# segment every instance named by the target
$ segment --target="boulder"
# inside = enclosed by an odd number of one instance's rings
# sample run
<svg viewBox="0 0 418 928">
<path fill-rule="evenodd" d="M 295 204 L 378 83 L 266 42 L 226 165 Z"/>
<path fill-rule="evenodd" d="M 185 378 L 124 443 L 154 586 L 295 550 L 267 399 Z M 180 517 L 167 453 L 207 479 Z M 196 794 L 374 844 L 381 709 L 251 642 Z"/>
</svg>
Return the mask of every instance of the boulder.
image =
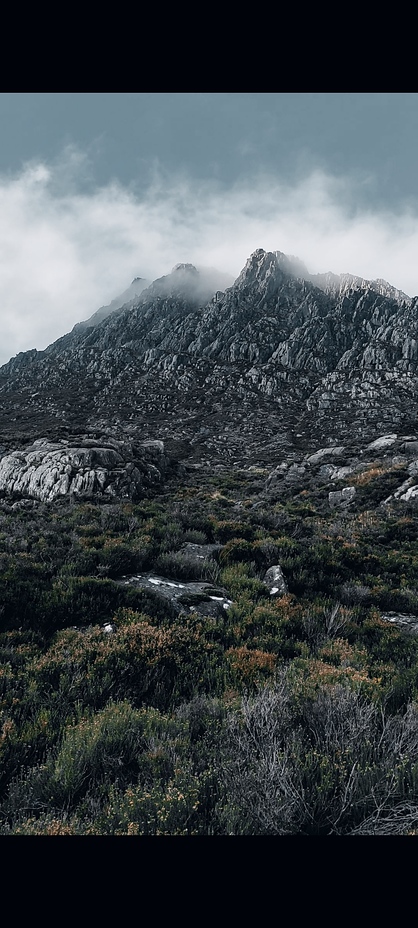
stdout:
<svg viewBox="0 0 418 928">
<path fill-rule="evenodd" d="M 368 445 L 367 446 L 367 450 L 380 451 L 392 446 L 396 441 L 398 436 L 394 433 L 390 434 L 384 435 L 375 440 Z"/>
<path fill-rule="evenodd" d="M 288 588 L 282 569 L 280 565 L 272 565 L 266 572 L 263 581 L 268 588 L 271 596 L 282 596 L 288 592 Z"/>
<path fill-rule="evenodd" d="M 416 485 L 409 487 L 406 491 L 406 492 L 399 496 L 400 499 L 404 501 L 408 501 L 412 499 L 414 499 L 418 497 L 418 486 Z"/>
<path fill-rule="evenodd" d="M 305 477 L 306 473 L 306 468 L 303 464 L 295 462 L 296 463 L 291 464 L 287 471 L 285 475 L 285 482 L 292 484 L 296 484 Z"/>
<path fill-rule="evenodd" d="M 415 477 L 411 476 L 404 481 L 403 481 L 401 485 L 387 498 L 383 502 L 384 506 L 394 500 L 400 499 L 406 501 L 412 496 L 413 497 L 417 494 L 413 493 L 411 495 L 411 489 L 418 489 L 414 487 L 414 478 Z"/>
<path fill-rule="evenodd" d="M 213 560 L 222 549 L 223 545 L 219 544 L 199 544 L 187 542 L 183 544 L 180 550 L 181 553 L 186 559 L 195 564 L 201 564 Z"/>
<path fill-rule="evenodd" d="M 418 441 L 414 440 L 416 441 L 406 441 L 402 447 L 402 449 L 407 455 L 416 456 L 418 453 Z"/>
<path fill-rule="evenodd" d="M 323 448 L 310 455 L 305 458 L 306 462 L 313 465 L 322 462 L 324 459 L 332 457 L 337 457 L 344 453 L 345 449 L 343 446 L 331 446 L 333 447 Z"/>
<path fill-rule="evenodd" d="M 287 472 L 289 468 L 289 464 L 287 462 L 283 462 L 275 468 L 269 475 L 266 481 L 266 489 L 272 488 L 276 484 L 281 481 Z"/>
<path fill-rule="evenodd" d="M 329 503 L 332 508 L 337 507 L 342 508 L 346 508 L 353 500 L 356 494 L 356 490 L 355 487 L 346 487 L 341 490 L 329 492 Z"/>
</svg>

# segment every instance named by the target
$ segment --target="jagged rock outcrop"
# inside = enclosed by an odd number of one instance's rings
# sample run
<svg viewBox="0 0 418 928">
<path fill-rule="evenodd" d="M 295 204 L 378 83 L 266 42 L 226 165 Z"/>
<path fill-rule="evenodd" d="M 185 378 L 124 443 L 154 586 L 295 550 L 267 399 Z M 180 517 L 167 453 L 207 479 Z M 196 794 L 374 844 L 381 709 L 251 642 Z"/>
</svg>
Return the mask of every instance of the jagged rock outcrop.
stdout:
<svg viewBox="0 0 418 928">
<path fill-rule="evenodd" d="M 330 295 L 339 296 L 354 289 L 371 290 L 382 295 L 396 300 L 400 303 L 405 302 L 409 304 L 411 300 L 409 296 L 383 279 L 368 280 L 348 273 L 337 275 L 331 272 L 323 274 L 309 274 L 306 268 L 303 269 L 303 265 L 299 264 L 299 270 L 303 271 L 298 276 L 303 276 Z"/>
<path fill-rule="evenodd" d="M 368 281 L 349 275 L 310 275 L 296 258 L 257 248 L 231 287 L 220 276 L 183 263 L 98 322 L 93 318 L 44 350 L 22 353 L 0 369 L 0 436 L 9 449 L 42 434 L 54 438 L 84 430 L 108 430 L 134 437 L 146 431 L 153 439 L 163 438 L 173 450 L 190 460 L 251 463 L 276 460 L 279 452 L 303 449 L 304 453 L 286 475 L 287 482 L 298 481 L 311 453 L 327 444 L 335 450 L 337 467 L 339 451 L 357 435 L 363 442 L 415 428 L 418 417 L 418 298 L 411 299 L 384 281 Z M 323 452 L 323 465 L 332 462 Z"/>
<path fill-rule="evenodd" d="M 0 490 L 7 494 L 32 498 L 45 502 L 49 502 L 61 496 L 70 495 L 79 498 L 97 497 L 139 499 L 151 488 L 161 484 L 169 465 L 162 442 L 144 442 L 133 445 L 126 442 L 108 441 L 98 441 L 85 436 L 74 442 L 62 441 L 54 443 L 44 439 L 39 439 L 23 450 L 4 455 L 0 462 Z"/>
</svg>

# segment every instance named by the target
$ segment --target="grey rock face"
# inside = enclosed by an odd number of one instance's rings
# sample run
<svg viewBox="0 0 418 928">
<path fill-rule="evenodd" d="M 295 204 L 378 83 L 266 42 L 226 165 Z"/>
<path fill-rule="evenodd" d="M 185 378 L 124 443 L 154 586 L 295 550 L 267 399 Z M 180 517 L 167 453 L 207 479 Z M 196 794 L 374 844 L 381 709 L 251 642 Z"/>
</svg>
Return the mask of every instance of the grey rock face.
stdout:
<svg viewBox="0 0 418 928">
<path fill-rule="evenodd" d="M 310 464 L 315 464 L 319 463 L 328 458 L 333 457 L 337 457 L 342 454 L 345 450 L 343 446 L 337 446 L 335 447 L 323 448 L 306 457 L 306 462 Z"/>
<path fill-rule="evenodd" d="M 58 497 L 71 494 L 79 498 L 98 496 L 135 499 L 144 495 L 148 489 L 161 483 L 168 466 L 162 442 L 143 443 L 135 448 L 127 443 L 113 441 L 106 446 L 85 437 L 74 443 L 62 441 L 54 443 L 41 438 L 24 450 L 5 455 L 0 462 L 0 490 L 6 493 L 50 502 Z"/>
<path fill-rule="evenodd" d="M 269 462 L 277 461 L 280 449 L 293 442 L 296 434 L 303 436 L 303 462 L 287 472 L 288 483 L 302 479 L 302 467 L 331 464 L 356 435 L 370 446 L 379 434 L 383 442 L 396 442 L 396 435 L 414 428 L 418 413 L 418 298 L 411 299 L 382 280 L 368 281 L 348 275 L 309 275 L 301 263 L 280 253 L 256 249 L 233 284 L 183 263 L 107 315 L 92 318 L 42 352 L 23 352 L 0 369 L 0 437 L 3 444 L 20 429 L 26 438 L 54 434 L 65 426 L 69 432 L 115 429 L 114 434 L 147 434 L 187 443 L 186 451 L 191 457 L 228 462 L 249 456 L 270 455 Z M 405 443 L 405 453 L 416 456 L 417 451 L 410 441 Z M 87 466 L 83 473 L 83 487 L 91 486 L 92 476 L 87 477 Z M 391 443 L 371 447 L 377 453 L 391 447 Z"/>
<path fill-rule="evenodd" d="M 372 442 L 368 445 L 366 450 L 371 451 L 381 451 L 390 447 L 396 442 L 397 438 L 397 434 L 390 434 L 388 435 L 382 436 Z"/>
<path fill-rule="evenodd" d="M 346 487 L 341 490 L 329 492 L 329 506 L 334 507 L 346 508 L 353 500 L 356 494 L 356 490 L 355 487 Z"/>
<path fill-rule="evenodd" d="M 388 612 L 386 613 L 381 613 L 381 618 L 407 632 L 414 635 L 418 633 L 418 621 L 417 616 L 410 614 L 405 614 L 393 612 Z"/>
<path fill-rule="evenodd" d="M 282 569 L 280 565 L 272 565 L 266 572 L 263 581 L 269 590 L 271 596 L 280 596 L 284 595 L 288 592 L 288 588 Z"/>
<path fill-rule="evenodd" d="M 403 449 L 406 455 L 415 456 L 418 454 L 418 441 L 414 440 L 404 442 Z"/>
</svg>

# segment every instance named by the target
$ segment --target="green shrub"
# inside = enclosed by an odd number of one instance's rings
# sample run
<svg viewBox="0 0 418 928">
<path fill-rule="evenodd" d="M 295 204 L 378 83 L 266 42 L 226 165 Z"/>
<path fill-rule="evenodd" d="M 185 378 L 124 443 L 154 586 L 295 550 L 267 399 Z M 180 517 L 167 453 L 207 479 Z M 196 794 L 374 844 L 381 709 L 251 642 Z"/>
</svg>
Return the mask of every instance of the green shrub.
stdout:
<svg viewBox="0 0 418 928">
<path fill-rule="evenodd" d="M 243 539 L 237 538 L 231 538 L 224 546 L 220 552 L 219 558 L 220 564 L 225 566 L 241 562 L 254 562 L 254 547 L 253 543 Z"/>
<path fill-rule="evenodd" d="M 126 701 L 108 704 L 101 712 L 82 715 L 77 721 L 65 727 L 59 749 L 50 753 L 45 763 L 33 768 L 16 779 L 10 788 L 7 799 L 3 804 L 3 814 L 11 821 L 21 818 L 23 809 L 25 815 L 47 812 L 60 815 L 78 807 L 85 811 L 92 807 L 102 807 L 113 786 L 123 790 L 129 785 L 141 783 L 143 788 L 151 784 L 167 783 L 174 775 L 177 758 L 177 746 L 186 730 L 184 723 L 164 716 L 154 709 L 135 709 Z"/>
<path fill-rule="evenodd" d="M 163 576 L 176 580 L 187 582 L 201 581 L 205 580 L 213 582 L 217 581 L 219 574 L 219 566 L 213 558 L 204 559 L 197 561 L 180 551 L 171 551 L 165 554 L 161 554 L 154 560 L 154 567 L 155 571 Z"/>
<path fill-rule="evenodd" d="M 244 522 L 232 521 L 218 521 L 214 519 L 213 522 L 213 533 L 216 541 L 224 544 L 232 539 L 244 539 L 248 541 L 254 540 L 254 527 Z"/>
</svg>

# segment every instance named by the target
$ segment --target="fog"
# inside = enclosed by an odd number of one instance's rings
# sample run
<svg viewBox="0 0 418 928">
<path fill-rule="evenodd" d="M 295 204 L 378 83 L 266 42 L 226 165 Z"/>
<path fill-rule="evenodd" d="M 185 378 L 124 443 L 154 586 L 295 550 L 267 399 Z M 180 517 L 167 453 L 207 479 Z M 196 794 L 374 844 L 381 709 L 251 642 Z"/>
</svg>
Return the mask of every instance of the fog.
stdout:
<svg viewBox="0 0 418 928">
<path fill-rule="evenodd" d="M 312 272 L 354 273 L 366 278 L 383 278 L 412 296 L 418 293 L 418 215 L 408 206 L 396 212 L 358 208 L 359 191 L 354 178 L 332 176 L 317 169 L 296 184 L 283 183 L 277 176 L 253 175 L 234 185 L 198 182 L 180 174 L 167 174 L 157 168 L 145 193 L 115 182 L 88 191 L 82 183 L 83 154 L 72 149 L 64 152 L 57 163 L 29 163 L 17 174 L 0 176 L 0 315 L 1 325 L 0 364 L 18 352 L 33 348 L 42 349 L 124 291 L 135 277 L 154 279 L 168 273 L 177 263 L 191 263 L 237 276 L 249 255 L 258 247 L 297 255 Z"/>
</svg>

